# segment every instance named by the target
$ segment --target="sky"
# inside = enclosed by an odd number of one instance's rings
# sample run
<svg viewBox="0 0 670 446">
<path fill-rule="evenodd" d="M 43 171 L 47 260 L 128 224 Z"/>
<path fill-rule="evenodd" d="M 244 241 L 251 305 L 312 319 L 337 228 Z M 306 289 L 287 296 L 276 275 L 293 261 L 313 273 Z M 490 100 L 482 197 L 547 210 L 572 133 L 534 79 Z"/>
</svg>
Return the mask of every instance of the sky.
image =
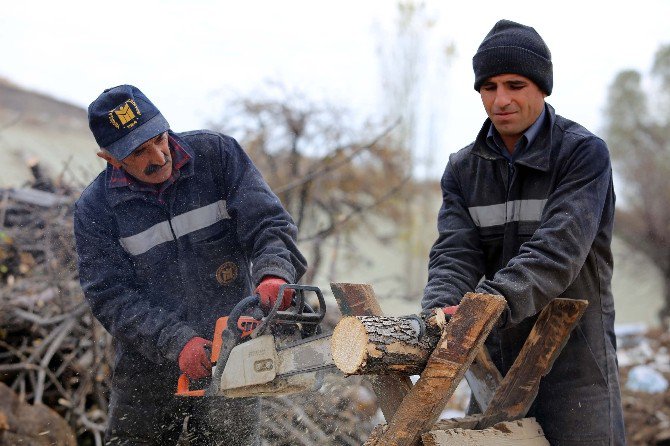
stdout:
<svg viewBox="0 0 670 446">
<path fill-rule="evenodd" d="M 85 107 L 106 88 L 125 83 L 137 85 L 161 110 L 176 131 L 203 128 L 217 119 L 227 99 L 256 93 L 273 80 L 310 98 L 344 105 L 362 117 L 380 116 L 388 109 L 378 48 L 391 45 L 397 2 L 389 0 L 292 1 L 160 0 L 98 2 L 66 0 L 56 2 L 24 0 L 20 2 L 4 2 L 0 11 L 0 75 L 16 84 Z M 602 127 L 608 87 L 618 72 L 627 68 L 647 72 L 660 45 L 670 43 L 670 0 L 641 0 L 634 2 L 568 0 L 549 4 L 535 0 L 458 2 L 426 1 L 426 9 L 432 24 L 425 36 L 427 55 L 423 71 L 430 93 L 424 97 L 424 119 L 418 133 L 431 134 L 432 148 L 426 150 L 425 175 L 440 176 L 449 155 L 471 142 L 486 117 L 478 94 L 474 91 L 471 58 L 482 40 L 498 19 L 507 18 L 536 28 L 551 49 L 554 66 L 554 92 L 547 100 L 562 115 L 577 121 L 598 134 Z M 447 45 L 455 50 L 448 58 L 443 55 Z"/>
</svg>

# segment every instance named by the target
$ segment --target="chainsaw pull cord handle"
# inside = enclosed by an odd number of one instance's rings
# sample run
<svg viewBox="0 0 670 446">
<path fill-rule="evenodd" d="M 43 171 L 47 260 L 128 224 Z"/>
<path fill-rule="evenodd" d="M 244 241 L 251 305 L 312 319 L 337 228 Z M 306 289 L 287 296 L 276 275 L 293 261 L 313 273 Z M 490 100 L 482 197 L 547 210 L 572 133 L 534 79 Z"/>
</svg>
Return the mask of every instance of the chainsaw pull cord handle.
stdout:
<svg viewBox="0 0 670 446">
<path fill-rule="evenodd" d="M 240 317 L 247 308 L 258 306 L 260 302 L 259 296 L 255 295 L 251 295 L 238 302 L 228 316 L 227 327 L 222 333 L 222 341 L 215 370 L 212 377 L 212 381 L 206 392 L 206 396 L 217 395 L 219 392 L 221 379 L 230 354 L 234 347 L 238 345 L 242 337 L 242 331 L 238 326 L 238 322 Z"/>
</svg>

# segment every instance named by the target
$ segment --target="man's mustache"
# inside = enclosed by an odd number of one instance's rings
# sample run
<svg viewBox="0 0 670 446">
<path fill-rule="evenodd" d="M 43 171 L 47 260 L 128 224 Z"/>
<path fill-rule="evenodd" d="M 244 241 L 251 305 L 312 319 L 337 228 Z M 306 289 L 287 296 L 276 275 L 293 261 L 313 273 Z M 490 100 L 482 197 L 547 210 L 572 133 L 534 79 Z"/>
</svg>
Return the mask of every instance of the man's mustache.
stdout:
<svg viewBox="0 0 670 446">
<path fill-rule="evenodd" d="M 160 170 L 162 168 L 171 161 L 171 157 L 167 156 L 165 158 L 165 163 L 162 165 L 155 164 L 151 164 L 144 169 L 144 174 L 148 176 L 153 174 Z"/>
</svg>

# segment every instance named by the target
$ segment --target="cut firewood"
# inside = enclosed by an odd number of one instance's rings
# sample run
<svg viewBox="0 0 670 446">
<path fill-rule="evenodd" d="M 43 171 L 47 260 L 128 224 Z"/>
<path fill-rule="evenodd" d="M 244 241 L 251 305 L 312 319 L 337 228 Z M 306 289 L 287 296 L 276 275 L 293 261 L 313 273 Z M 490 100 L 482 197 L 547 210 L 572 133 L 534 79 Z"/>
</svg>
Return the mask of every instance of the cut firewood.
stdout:
<svg viewBox="0 0 670 446">
<path fill-rule="evenodd" d="M 420 374 L 425 367 L 428 358 L 438 342 L 441 335 L 441 329 L 434 321 L 434 316 L 428 320 L 434 323 L 425 323 L 417 317 L 356 316 L 343 318 L 335 328 L 331 340 L 331 350 L 335 364 L 343 373 L 351 375 L 384 374 L 395 373 L 410 375 Z M 425 325 L 425 331 L 420 327 Z"/>
</svg>

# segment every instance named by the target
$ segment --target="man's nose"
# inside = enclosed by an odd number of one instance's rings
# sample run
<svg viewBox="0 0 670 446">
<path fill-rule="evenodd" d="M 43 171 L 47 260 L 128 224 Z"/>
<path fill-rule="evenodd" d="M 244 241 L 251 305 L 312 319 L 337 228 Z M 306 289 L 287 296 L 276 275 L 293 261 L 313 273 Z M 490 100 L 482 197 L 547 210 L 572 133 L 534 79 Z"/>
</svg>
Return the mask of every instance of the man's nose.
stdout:
<svg viewBox="0 0 670 446">
<path fill-rule="evenodd" d="M 163 165 L 166 161 L 166 154 L 161 150 L 160 146 L 156 145 L 152 145 L 149 150 L 149 160 L 151 164 Z"/>
<path fill-rule="evenodd" d="M 496 91 L 496 94 L 494 102 L 497 107 L 502 108 L 506 107 L 511 101 L 510 96 L 506 90 L 502 88 L 498 88 Z"/>
</svg>

